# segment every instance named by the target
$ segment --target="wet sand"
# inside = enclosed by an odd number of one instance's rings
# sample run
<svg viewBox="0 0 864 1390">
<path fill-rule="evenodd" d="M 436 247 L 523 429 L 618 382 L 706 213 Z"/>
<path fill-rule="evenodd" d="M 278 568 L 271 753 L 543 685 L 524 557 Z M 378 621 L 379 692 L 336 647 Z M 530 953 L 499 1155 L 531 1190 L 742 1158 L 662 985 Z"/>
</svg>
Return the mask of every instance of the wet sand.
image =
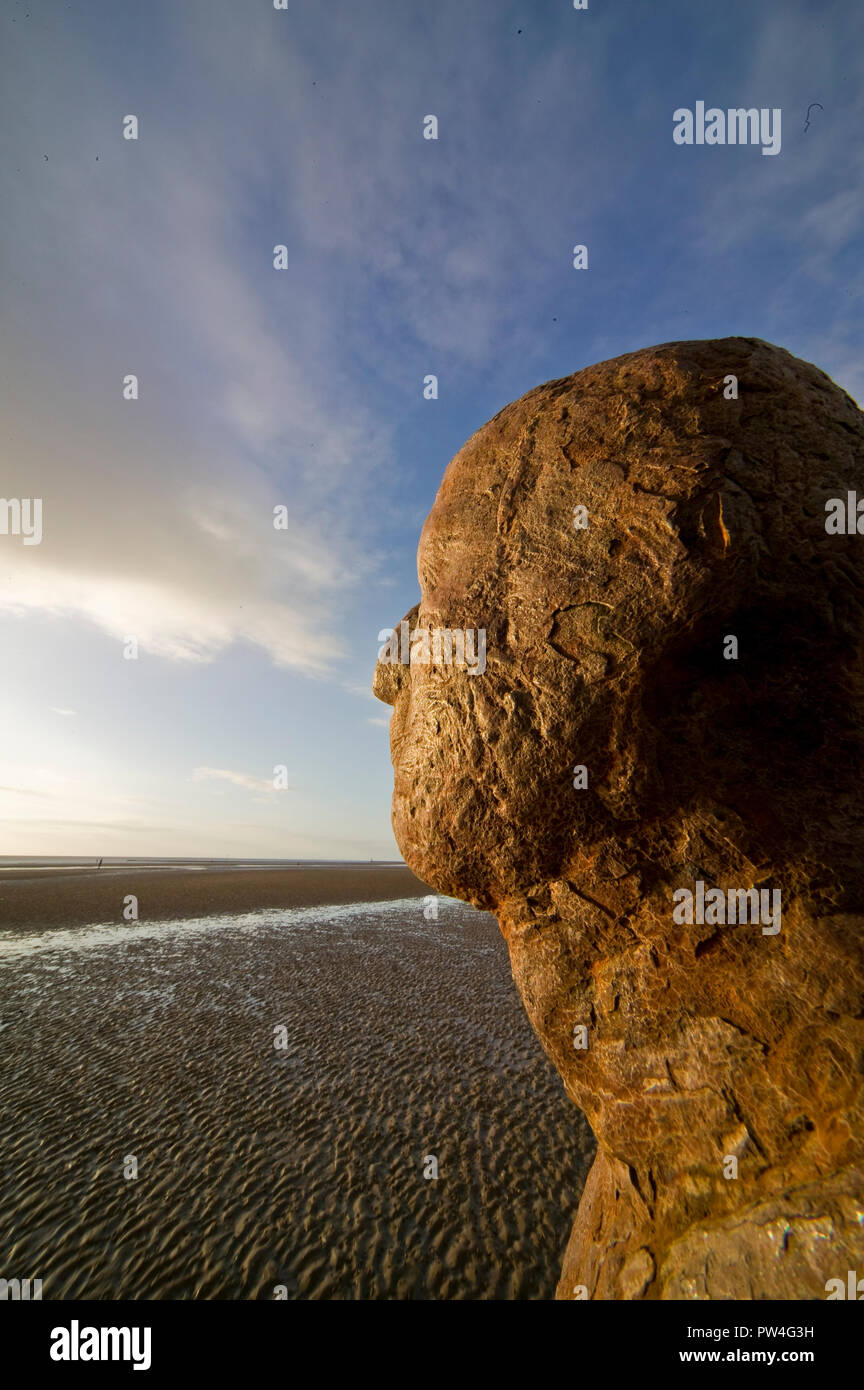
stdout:
<svg viewBox="0 0 864 1390">
<path fill-rule="evenodd" d="M 495 919 L 451 900 L 439 899 L 438 921 L 424 919 L 421 887 L 359 906 L 272 908 L 231 916 L 60 929 L 42 919 L 39 930 L 0 930 L 0 1271 L 4 1277 L 42 1278 L 44 1299 L 273 1299 L 282 1288 L 289 1299 L 552 1299 L 571 1222 L 595 1145 L 584 1121 L 569 1101 L 526 1020 Z M 229 875 L 179 889 L 190 896 L 276 892 L 276 885 L 237 884 Z M 349 887 L 328 868 L 331 896 Z M 70 894 L 63 911 L 74 916 L 84 900 Z M 393 892 L 408 870 L 386 872 Z M 134 1155 L 138 1179 L 123 1177 Z M 438 1180 L 423 1176 L 437 1158 Z"/>
<path fill-rule="evenodd" d="M 203 916 L 264 908 L 340 904 L 428 895 L 431 891 L 406 866 L 370 864 L 313 867 L 302 865 L 269 869 L 212 866 L 190 869 L 167 866 L 107 866 L 96 872 L 93 868 L 20 870 L 0 869 L 0 928 L 25 927 L 55 928 L 85 925 L 96 922 L 123 922 L 124 900 L 128 894 L 137 897 L 139 918 L 153 921 Z"/>
</svg>

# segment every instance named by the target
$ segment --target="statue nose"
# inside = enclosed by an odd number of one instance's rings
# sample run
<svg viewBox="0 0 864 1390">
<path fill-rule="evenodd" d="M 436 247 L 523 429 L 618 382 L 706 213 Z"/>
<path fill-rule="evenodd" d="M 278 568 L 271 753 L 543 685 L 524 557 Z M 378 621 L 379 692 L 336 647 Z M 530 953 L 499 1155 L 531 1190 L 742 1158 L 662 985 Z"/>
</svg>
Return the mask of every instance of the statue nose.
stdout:
<svg viewBox="0 0 864 1390">
<path fill-rule="evenodd" d="M 379 659 L 376 664 L 372 686 L 372 693 L 384 703 L 394 706 L 409 670 L 409 666 L 401 660 Z M 392 629 L 400 643 L 400 655 L 404 631 L 402 624 L 407 624 L 408 633 L 415 627 L 419 608 L 418 604 L 405 614 L 404 618 Z"/>
</svg>

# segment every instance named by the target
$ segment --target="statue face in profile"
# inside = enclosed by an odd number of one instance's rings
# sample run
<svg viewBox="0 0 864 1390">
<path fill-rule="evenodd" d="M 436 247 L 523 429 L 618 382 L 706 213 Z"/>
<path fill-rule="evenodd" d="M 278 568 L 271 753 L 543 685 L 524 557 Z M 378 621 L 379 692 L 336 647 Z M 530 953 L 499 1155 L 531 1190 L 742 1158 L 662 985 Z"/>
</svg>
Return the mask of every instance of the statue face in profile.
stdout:
<svg viewBox="0 0 864 1390">
<path fill-rule="evenodd" d="M 597 428 L 604 409 L 591 392 L 565 381 L 532 393 L 501 413 L 470 440 L 451 463 L 418 545 L 421 602 L 399 625 L 418 651 L 423 633 L 445 632 L 462 633 L 469 651 L 483 650 L 483 664 L 419 660 L 403 661 L 379 659 L 374 688 L 379 698 L 393 705 L 391 748 L 395 774 L 393 822 L 406 861 L 430 884 L 489 907 L 522 880 L 555 875 L 576 841 L 590 841 L 610 817 L 591 786 L 603 777 L 606 802 L 625 815 L 637 781 L 629 751 L 616 745 L 616 727 L 627 720 L 639 650 L 628 633 L 641 628 L 648 641 L 673 594 L 657 580 L 659 565 L 671 566 L 685 553 L 668 522 L 671 501 L 648 498 L 637 531 L 630 532 L 620 495 L 625 470 L 607 458 Z"/>
</svg>

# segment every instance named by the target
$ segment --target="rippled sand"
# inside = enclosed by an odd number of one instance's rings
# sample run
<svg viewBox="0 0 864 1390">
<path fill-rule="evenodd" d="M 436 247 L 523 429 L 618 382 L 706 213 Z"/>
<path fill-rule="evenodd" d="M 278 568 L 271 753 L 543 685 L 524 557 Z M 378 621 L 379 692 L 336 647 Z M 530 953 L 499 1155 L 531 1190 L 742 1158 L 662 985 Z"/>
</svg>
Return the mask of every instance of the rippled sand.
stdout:
<svg viewBox="0 0 864 1390">
<path fill-rule="evenodd" d="M 268 910 L 228 917 L 23 934 L 0 931 L 0 1277 L 42 1278 L 44 1298 L 273 1298 L 277 1284 L 293 1299 L 551 1298 L 594 1142 L 525 1020 L 494 918 L 442 899 L 437 922 L 424 920 L 422 899 L 344 907 Z M 123 1179 L 123 1158 L 135 1154 L 139 1179 Z M 438 1156 L 439 1180 L 422 1177 L 427 1155 Z M 275 1026 L 287 1028 L 288 1050 L 274 1049 Z"/>
</svg>

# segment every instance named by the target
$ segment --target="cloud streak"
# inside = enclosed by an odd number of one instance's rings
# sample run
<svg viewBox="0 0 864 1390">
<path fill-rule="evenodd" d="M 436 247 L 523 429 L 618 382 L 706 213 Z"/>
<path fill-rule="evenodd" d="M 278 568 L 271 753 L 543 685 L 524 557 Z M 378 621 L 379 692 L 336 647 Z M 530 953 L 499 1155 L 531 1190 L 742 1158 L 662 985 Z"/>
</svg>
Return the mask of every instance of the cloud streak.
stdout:
<svg viewBox="0 0 864 1390">
<path fill-rule="evenodd" d="M 283 788 L 277 789 L 271 779 L 264 779 L 251 774 L 231 770 L 206 767 L 198 767 L 193 770 L 193 780 L 197 781 L 216 780 L 223 780 L 249 791 L 271 793 Z"/>
</svg>

